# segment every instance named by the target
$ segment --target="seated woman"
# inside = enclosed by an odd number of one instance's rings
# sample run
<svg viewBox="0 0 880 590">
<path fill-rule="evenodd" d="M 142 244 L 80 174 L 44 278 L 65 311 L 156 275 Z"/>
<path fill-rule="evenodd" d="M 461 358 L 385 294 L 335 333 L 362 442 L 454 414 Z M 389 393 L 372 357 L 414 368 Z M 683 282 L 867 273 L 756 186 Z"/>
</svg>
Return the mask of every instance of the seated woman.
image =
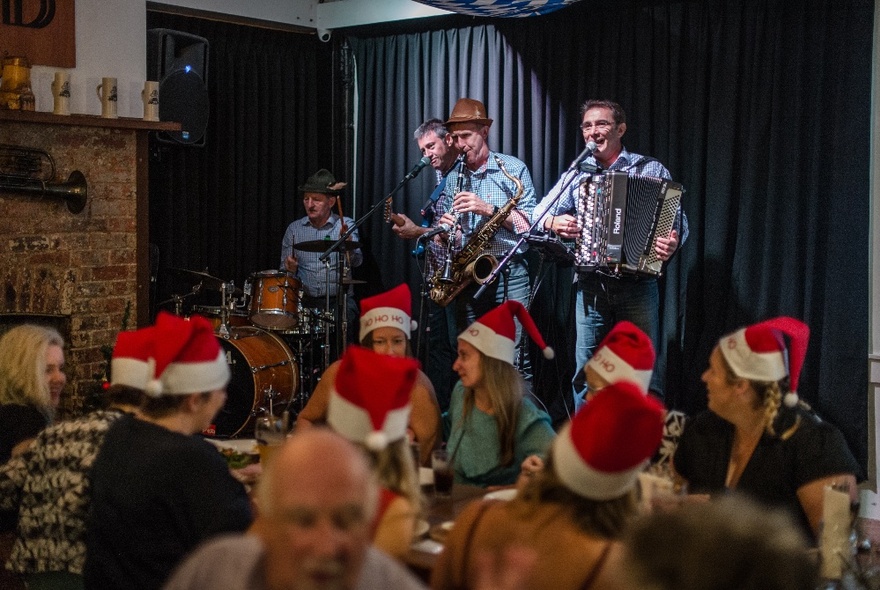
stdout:
<svg viewBox="0 0 880 590">
<path fill-rule="evenodd" d="M 616 561 L 622 552 L 620 538 L 627 522 L 637 513 L 636 484 L 638 476 L 658 446 L 662 432 L 663 405 L 654 398 L 646 395 L 634 383 L 622 382 L 605 388 L 578 412 L 553 443 L 547 467 L 533 478 L 519 496 L 508 502 L 485 501 L 472 504 L 457 518 L 433 573 L 432 589 L 472 588 L 477 573 L 476 556 L 483 554 L 498 554 L 513 545 L 535 550 L 537 564 L 522 587 L 539 590 L 612 589 L 617 581 L 609 564 Z"/>
<path fill-rule="evenodd" d="M 373 544 L 390 555 L 400 558 L 406 554 L 412 541 L 421 502 L 420 484 L 407 438 L 407 424 L 411 407 L 410 392 L 419 372 L 417 360 L 374 353 L 368 349 L 353 345 L 348 347 L 340 361 L 329 399 L 327 421 L 331 428 L 349 440 L 359 445 L 367 453 L 381 489 L 374 525 Z"/>
<path fill-rule="evenodd" d="M 64 341 L 56 330 L 42 326 L 24 324 L 13 328 L 0 337 L 0 463 L 26 450 L 40 431 L 51 424 L 67 379 L 64 370 Z"/>
<path fill-rule="evenodd" d="M 515 350 L 515 332 L 514 315 L 548 358 L 552 358 L 553 352 L 545 343 L 525 308 L 517 301 L 507 301 L 485 314 L 458 336 L 458 357 L 453 366 L 460 378 L 451 394 L 449 413 L 446 417 L 449 436 L 447 447 L 455 472 L 455 482 L 481 486 L 501 486 L 515 483 L 523 460 L 532 455 L 543 456 L 555 436 L 549 416 L 526 397 L 527 386 L 513 365 Z"/>
<path fill-rule="evenodd" d="M 409 340 L 412 326 L 411 315 L 411 295 L 409 287 L 404 283 L 389 291 L 362 300 L 359 338 L 361 345 L 378 353 L 398 357 L 412 356 Z M 430 455 L 438 441 L 440 422 L 440 411 L 433 386 L 425 374 L 420 369 L 410 394 L 412 405 L 408 433 L 410 440 L 419 443 L 421 464 L 427 466 L 430 461 Z M 297 422 L 307 424 L 317 423 L 326 421 L 329 396 L 339 367 L 339 360 L 327 368 L 305 407 L 297 417 Z"/>
<path fill-rule="evenodd" d="M 58 422 L 40 432 L 27 451 L 0 465 L 0 510 L 18 511 L 18 531 L 7 567 L 26 578 L 28 588 L 83 588 L 82 574 L 85 557 L 85 525 L 91 498 L 90 470 L 106 433 L 112 423 L 123 416 L 137 411 L 143 400 L 143 390 L 149 378 L 148 351 L 152 336 L 152 326 L 141 330 L 119 333 L 111 361 L 111 383 L 106 392 L 107 409 L 97 410 L 76 419 Z"/>
<path fill-rule="evenodd" d="M 708 395 L 708 410 L 690 420 L 685 427 L 673 459 L 674 470 L 687 482 L 690 492 L 718 494 L 733 490 L 744 493 L 768 505 L 786 507 L 806 530 L 816 535 L 822 515 L 823 487 L 832 484 L 848 485 L 854 501 L 856 497 L 856 475 L 861 471 L 839 430 L 808 412 L 795 393 L 809 338 L 809 328 L 797 319 L 780 317 L 747 327 L 721 338 L 711 354 L 708 367 L 702 376 Z M 790 348 L 786 348 L 782 335 L 790 336 Z"/>
<path fill-rule="evenodd" d="M 628 381 L 639 386 L 643 393 L 647 393 L 651 378 L 655 361 L 654 347 L 648 335 L 633 323 L 623 320 L 616 324 L 602 341 L 591 358 L 583 368 L 586 387 L 585 401 L 589 402 L 601 390 L 620 381 Z M 520 489 L 526 484 L 528 479 L 543 468 L 543 462 L 539 456 L 529 456 L 521 464 L 521 476 L 517 484 Z"/>
</svg>

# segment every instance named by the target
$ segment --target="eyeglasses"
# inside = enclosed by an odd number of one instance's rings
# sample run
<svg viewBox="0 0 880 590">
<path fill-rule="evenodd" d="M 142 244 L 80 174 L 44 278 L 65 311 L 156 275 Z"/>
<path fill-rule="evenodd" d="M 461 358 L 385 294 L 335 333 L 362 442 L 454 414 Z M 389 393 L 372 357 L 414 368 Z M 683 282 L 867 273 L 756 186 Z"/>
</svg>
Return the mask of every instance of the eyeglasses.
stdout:
<svg viewBox="0 0 880 590">
<path fill-rule="evenodd" d="M 599 120 L 594 123 L 592 122 L 585 122 L 578 126 L 584 132 L 588 132 L 595 127 L 596 131 L 606 131 L 610 129 L 615 123 L 605 120 Z"/>
</svg>

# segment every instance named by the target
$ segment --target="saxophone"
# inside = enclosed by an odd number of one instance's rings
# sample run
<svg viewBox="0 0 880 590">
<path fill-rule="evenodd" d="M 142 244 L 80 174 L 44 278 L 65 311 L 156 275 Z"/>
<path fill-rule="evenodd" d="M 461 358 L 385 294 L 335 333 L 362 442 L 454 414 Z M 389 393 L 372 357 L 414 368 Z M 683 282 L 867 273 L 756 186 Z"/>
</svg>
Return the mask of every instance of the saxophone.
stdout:
<svg viewBox="0 0 880 590">
<path fill-rule="evenodd" d="M 516 186 L 516 194 L 482 225 L 478 228 L 459 252 L 447 260 L 447 264 L 437 270 L 431 278 L 429 296 L 436 303 L 442 307 L 446 306 L 466 287 L 472 282 L 483 284 L 498 265 L 497 259 L 491 254 L 483 252 L 504 222 L 517 205 L 524 191 L 522 181 L 508 172 L 502 160 L 496 154 L 495 159 L 503 174 L 509 178 Z"/>
</svg>

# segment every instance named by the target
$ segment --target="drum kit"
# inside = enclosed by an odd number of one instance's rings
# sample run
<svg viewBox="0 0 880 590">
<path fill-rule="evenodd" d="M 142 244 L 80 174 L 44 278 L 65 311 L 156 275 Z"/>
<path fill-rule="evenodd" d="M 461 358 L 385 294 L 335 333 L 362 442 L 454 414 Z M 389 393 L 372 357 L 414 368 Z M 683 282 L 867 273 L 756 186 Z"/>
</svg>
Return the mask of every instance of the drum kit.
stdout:
<svg viewBox="0 0 880 590">
<path fill-rule="evenodd" d="M 334 314 L 324 309 L 302 307 L 302 283 L 290 272 L 271 270 L 252 273 L 242 289 L 205 272 L 174 268 L 169 268 L 168 273 L 182 284 L 192 285 L 190 293 L 174 296 L 158 305 L 173 304 L 173 313 L 184 318 L 196 313 L 211 321 L 230 368 L 231 379 L 227 389 L 227 402 L 215 419 L 214 424 L 205 434 L 226 438 L 249 436 L 253 433 L 255 417 L 271 405 L 282 407 L 293 415 L 301 411 L 329 362 L 330 335 L 337 329 Z M 184 305 L 185 301 L 203 291 L 220 291 L 220 306 Z M 320 244 L 322 253 L 326 248 L 326 241 L 297 243 L 297 249 L 317 248 Z M 347 285 L 362 281 L 349 280 Z"/>
</svg>

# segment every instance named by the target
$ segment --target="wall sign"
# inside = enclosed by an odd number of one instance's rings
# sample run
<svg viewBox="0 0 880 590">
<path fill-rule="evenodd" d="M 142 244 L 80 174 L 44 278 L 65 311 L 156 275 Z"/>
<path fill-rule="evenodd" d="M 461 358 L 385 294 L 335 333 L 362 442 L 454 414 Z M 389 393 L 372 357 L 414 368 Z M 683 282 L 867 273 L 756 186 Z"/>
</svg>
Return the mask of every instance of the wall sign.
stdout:
<svg viewBox="0 0 880 590">
<path fill-rule="evenodd" d="M 72 68 L 76 66 L 75 34 L 75 0 L 0 0 L 0 56 L 26 56 L 31 65 L 40 65 Z"/>
</svg>

